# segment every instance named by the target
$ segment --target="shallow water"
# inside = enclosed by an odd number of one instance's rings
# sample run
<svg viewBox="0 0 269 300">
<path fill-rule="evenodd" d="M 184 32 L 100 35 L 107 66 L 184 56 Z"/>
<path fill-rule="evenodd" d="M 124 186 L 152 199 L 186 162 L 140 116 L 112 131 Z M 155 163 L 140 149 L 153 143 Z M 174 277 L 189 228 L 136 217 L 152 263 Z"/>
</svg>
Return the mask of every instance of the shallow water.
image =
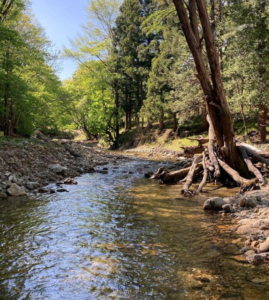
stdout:
<svg viewBox="0 0 269 300">
<path fill-rule="evenodd" d="M 189 199 L 180 197 L 178 186 L 160 186 L 158 182 L 142 178 L 141 174 L 156 169 L 159 163 L 140 160 L 122 161 L 120 165 L 109 167 L 109 174 L 86 174 L 78 179 L 78 186 L 67 186 L 69 193 L 30 197 L 26 199 L 12 199 L 0 203 L 0 299 L 58 300 L 63 299 L 78 300 L 103 299 L 243 299 L 269 299 L 269 274 L 267 266 L 255 267 L 248 265 L 242 255 L 224 255 L 223 248 L 239 237 L 233 235 L 230 229 L 231 220 L 227 217 L 223 218 L 215 214 L 204 213 L 201 207 L 204 200 L 213 195 L 234 193 L 228 190 L 212 191 L 199 197 Z M 253 283 L 257 279 L 262 279 L 262 283 Z"/>
</svg>

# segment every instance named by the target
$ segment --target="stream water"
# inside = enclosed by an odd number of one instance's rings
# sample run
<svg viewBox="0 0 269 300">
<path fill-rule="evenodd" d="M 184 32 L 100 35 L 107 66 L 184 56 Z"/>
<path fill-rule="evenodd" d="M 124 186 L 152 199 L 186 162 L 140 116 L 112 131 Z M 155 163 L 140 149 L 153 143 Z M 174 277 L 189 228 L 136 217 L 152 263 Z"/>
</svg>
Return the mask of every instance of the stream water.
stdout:
<svg viewBox="0 0 269 300">
<path fill-rule="evenodd" d="M 267 266 L 254 267 L 248 264 L 242 255 L 229 255 L 224 253 L 223 248 L 239 237 L 233 235 L 230 229 L 231 219 L 213 214 L 204 213 L 201 207 L 204 200 L 212 195 L 233 193 L 230 190 L 212 191 L 203 196 L 189 199 L 180 197 L 178 186 L 161 186 L 158 182 L 142 178 L 142 174 L 157 168 L 160 163 L 131 158 L 109 168 L 109 174 L 92 173 L 78 178 L 78 185 L 67 187 L 69 193 L 35 196 L 24 199 L 12 199 L 0 202 L 0 300 L 52 300 L 129 299 L 189 299 L 193 300 L 204 299 L 269 299 L 269 274 Z"/>
</svg>

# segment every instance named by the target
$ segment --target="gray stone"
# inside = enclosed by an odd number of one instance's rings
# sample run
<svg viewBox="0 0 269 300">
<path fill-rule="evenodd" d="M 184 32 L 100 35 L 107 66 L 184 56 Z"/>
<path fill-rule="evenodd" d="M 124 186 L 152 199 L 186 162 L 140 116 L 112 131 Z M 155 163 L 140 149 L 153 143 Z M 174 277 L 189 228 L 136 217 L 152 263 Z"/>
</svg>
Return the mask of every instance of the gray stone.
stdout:
<svg viewBox="0 0 269 300">
<path fill-rule="evenodd" d="M 240 253 L 244 254 L 245 253 L 249 251 L 249 248 L 248 247 L 244 247 L 240 249 Z"/>
<path fill-rule="evenodd" d="M 258 203 L 256 198 L 255 196 L 251 196 L 249 197 L 244 197 L 240 199 L 239 198 L 239 203 L 240 207 L 252 208 L 256 207 Z"/>
<path fill-rule="evenodd" d="M 53 165 L 49 165 L 48 168 L 56 174 L 64 174 L 64 173 L 67 169 L 67 168 L 62 166 L 58 164 L 51 164 Z"/>
<path fill-rule="evenodd" d="M 26 188 L 30 190 L 33 190 L 39 187 L 41 185 L 37 182 L 27 182 L 26 184 Z"/>
<path fill-rule="evenodd" d="M 225 213 L 229 213 L 233 212 L 233 209 L 231 205 L 229 204 L 225 204 L 222 206 L 222 210 L 223 209 Z"/>
<path fill-rule="evenodd" d="M 12 183 L 10 187 L 10 188 L 7 189 L 7 193 L 11 196 L 24 196 L 26 195 L 25 188 L 23 187 L 18 186 L 16 183 Z"/>
<path fill-rule="evenodd" d="M 17 179 L 15 175 L 10 175 L 8 178 L 8 180 L 12 183 L 17 183 Z"/>
<path fill-rule="evenodd" d="M 0 192 L 0 199 L 2 200 L 3 199 L 7 199 L 7 197 L 8 197 L 6 193 Z"/>
<path fill-rule="evenodd" d="M 11 181 L 7 180 L 6 179 L 3 183 L 3 185 L 5 189 L 10 187 L 12 183 Z"/>
<path fill-rule="evenodd" d="M 204 210 L 213 210 L 217 211 L 222 210 L 222 206 L 226 204 L 227 204 L 222 198 L 218 197 L 214 197 L 209 199 L 208 199 L 205 201 L 203 206 Z"/>
</svg>

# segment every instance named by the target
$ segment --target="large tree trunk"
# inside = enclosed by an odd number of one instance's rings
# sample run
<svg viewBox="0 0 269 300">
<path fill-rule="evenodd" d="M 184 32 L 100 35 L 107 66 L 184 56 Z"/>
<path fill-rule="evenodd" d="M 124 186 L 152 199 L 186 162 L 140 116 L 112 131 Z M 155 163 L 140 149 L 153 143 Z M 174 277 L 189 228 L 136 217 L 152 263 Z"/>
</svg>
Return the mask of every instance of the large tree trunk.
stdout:
<svg viewBox="0 0 269 300">
<path fill-rule="evenodd" d="M 125 115 L 125 131 L 128 131 L 129 127 L 129 114 L 126 110 Z"/>
<path fill-rule="evenodd" d="M 130 130 L 132 127 L 132 114 L 130 111 L 128 114 L 128 129 Z"/>
<path fill-rule="evenodd" d="M 204 131 L 208 129 L 207 114 L 206 108 L 206 104 L 204 104 L 202 108 L 202 115 L 201 130 Z"/>
<path fill-rule="evenodd" d="M 115 84 L 114 92 L 115 94 L 115 125 L 115 139 L 118 140 L 120 135 L 119 113 L 119 91 L 118 82 L 116 79 Z"/>
<path fill-rule="evenodd" d="M 173 114 L 173 132 L 176 132 L 178 127 L 177 114 L 175 111 Z"/>
<path fill-rule="evenodd" d="M 159 118 L 159 129 L 160 131 L 164 130 L 164 115 L 162 112 Z"/>
<path fill-rule="evenodd" d="M 233 126 L 231 115 L 225 95 L 221 76 L 218 53 L 215 45 L 208 14 L 206 4 L 204 0 L 189 0 L 189 19 L 184 0 L 173 0 L 175 5 L 182 29 L 191 52 L 193 56 L 197 71 L 197 75 L 201 85 L 207 105 L 208 113 L 212 122 L 213 128 L 215 133 L 216 141 L 219 147 L 220 154 L 224 161 L 230 166 L 240 171 L 245 169 L 241 158 L 236 148 Z M 201 40 L 199 36 L 197 16 L 196 9 L 197 9 L 203 32 L 203 39 L 205 40 L 206 52 L 206 59 L 205 59 L 202 51 Z M 206 60 L 207 58 L 210 69 L 210 73 L 206 66 Z"/>
</svg>

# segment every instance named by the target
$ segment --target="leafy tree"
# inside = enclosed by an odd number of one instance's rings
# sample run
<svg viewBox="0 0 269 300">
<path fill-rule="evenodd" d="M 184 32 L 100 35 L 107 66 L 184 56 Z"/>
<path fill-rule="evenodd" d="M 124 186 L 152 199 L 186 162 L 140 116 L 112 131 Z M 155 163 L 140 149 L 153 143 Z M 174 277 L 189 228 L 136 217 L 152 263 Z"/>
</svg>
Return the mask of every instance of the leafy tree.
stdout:
<svg viewBox="0 0 269 300">
<path fill-rule="evenodd" d="M 103 64 L 104 72 L 110 75 L 106 77 L 106 84 L 108 84 L 113 92 L 111 96 L 114 102 L 113 117 L 111 120 L 113 129 L 111 129 L 111 139 L 115 132 L 116 141 L 118 139 L 119 135 L 120 112 L 119 97 L 119 88 L 118 77 L 116 73 L 117 63 L 117 57 L 114 44 L 115 40 L 114 36 L 115 34 L 113 28 L 119 9 L 119 1 L 115 0 L 111 1 L 106 0 L 106 1 L 95 0 L 90 2 L 87 8 L 88 18 L 88 23 L 83 28 L 83 34 L 79 36 L 76 40 L 72 41 L 72 49 L 65 49 L 65 55 L 74 59 L 79 62 L 80 67 L 84 66 L 88 71 L 90 73 L 95 73 L 90 62 L 96 60 Z"/>
<path fill-rule="evenodd" d="M 0 43 L 1 50 L 0 53 L 0 120 L 0 126 L 6 136 L 12 135 L 14 131 L 21 134 L 25 134 L 29 135 L 35 129 L 48 124 L 53 124 L 51 118 L 54 113 L 55 116 L 54 106 L 61 88 L 61 84 L 56 75 L 52 65 L 55 60 L 55 56 L 51 51 L 50 41 L 49 43 L 42 28 L 34 19 L 30 11 L 22 10 L 23 6 L 14 6 L 13 10 L 14 14 L 1 25 L 3 34 Z"/>
<path fill-rule="evenodd" d="M 114 104 L 113 91 L 108 82 L 109 75 L 106 71 L 105 67 L 101 62 L 95 61 L 88 61 L 88 62 L 80 66 L 74 75 L 72 79 L 65 81 L 64 88 L 66 96 L 65 101 L 65 112 L 69 114 L 77 127 L 82 129 L 86 135 L 88 139 L 95 138 L 99 135 L 108 137 L 109 140 L 112 144 L 115 140 L 113 129 Z M 95 72 L 90 73 L 89 68 Z"/>
</svg>

